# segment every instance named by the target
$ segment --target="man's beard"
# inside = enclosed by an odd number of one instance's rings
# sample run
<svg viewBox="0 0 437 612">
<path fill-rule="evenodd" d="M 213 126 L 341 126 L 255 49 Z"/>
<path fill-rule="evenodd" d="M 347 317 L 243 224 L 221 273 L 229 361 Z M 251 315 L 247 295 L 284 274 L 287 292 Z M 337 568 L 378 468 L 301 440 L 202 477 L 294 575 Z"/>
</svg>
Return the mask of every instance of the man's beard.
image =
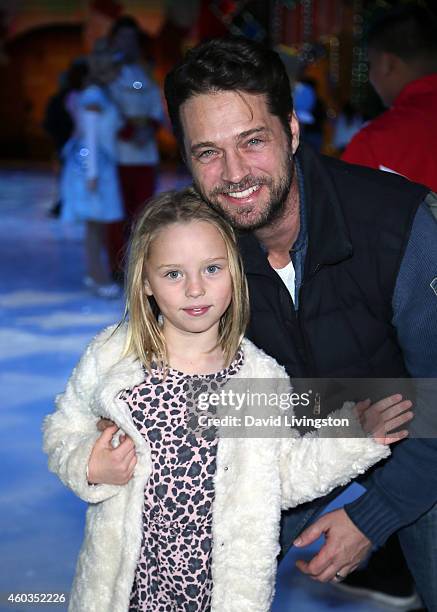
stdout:
<svg viewBox="0 0 437 612">
<path fill-rule="evenodd" d="M 290 192 L 293 175 L 293 163 L 289 156 L 283 168 L 283 172 L 275 185 L 274 179 L 248 175 L 239 183 L 228 184 L 216 187 L 208 194 L 201 190 L 200 185 L 194 180 L 195 186 L 206 202 L 217 212 L 222 216 L 237 230 L 256 230 L 271 224 L 281 217 L 285 209 L 285 205 Z M 255 219 L 248 219 L 247 215 L 254 209 L 254 205 L 231 205 L 225 208 L 218 199 L 219 195 L 244 190 L 251 187 L 266 185 L 270 192 L 270 198 Z"/>
</svg>

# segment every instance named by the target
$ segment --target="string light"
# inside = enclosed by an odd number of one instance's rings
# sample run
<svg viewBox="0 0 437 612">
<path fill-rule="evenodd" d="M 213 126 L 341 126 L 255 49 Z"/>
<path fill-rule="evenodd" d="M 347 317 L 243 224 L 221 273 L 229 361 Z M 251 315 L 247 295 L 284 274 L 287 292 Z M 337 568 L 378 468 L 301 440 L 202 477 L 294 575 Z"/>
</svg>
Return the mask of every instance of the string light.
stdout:
<svg viewBox="0 0 437 612">
<path fill-rule="evenodd" d="M 271 18 L 270 22 L 271 40 L 274 47 L 281 42 L 282 26 L 282 21 L 283 5 L 284 3 L 277 0 L 274 0 L 272 7 Z"/>
<path fill-rule="evenodd" d="M 351 101 L 355 106 L 359 106 L 363 96 L 364 90 L 363 86 L 368 80 L 368 68 L 365 48 L 363 44 L 363 4 L 362 0 L 354 0 L 353 5 L 353 38 L 354 40 L 352 54 L 351 94 Z"/>
<path fill-rule="evenodd" d="M 313 27 L 313 0 L 303 0 L 302 5 L 302 37 L 303 43 L 301 51 L 301 62 L 306 63 L 313 61 L 313 47 L 312 43 Z"/>
<path fill-rule="evenodd" d="M 331 83 L 335 86 L 337 86 L 339 82 L 340 76 L 340 42 L 338 36 L 331 36 L 328 41 L 329 47 L 329 75 Z"/>
</svg>

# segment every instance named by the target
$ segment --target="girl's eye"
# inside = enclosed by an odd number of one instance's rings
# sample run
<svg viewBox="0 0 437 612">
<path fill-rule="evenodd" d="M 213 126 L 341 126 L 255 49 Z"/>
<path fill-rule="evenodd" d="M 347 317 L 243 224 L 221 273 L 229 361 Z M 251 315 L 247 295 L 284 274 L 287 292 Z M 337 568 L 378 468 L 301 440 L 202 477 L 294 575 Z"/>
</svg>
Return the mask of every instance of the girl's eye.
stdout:
<svg viewBox="0 0 437 612">
<path fill-rule="evenodd" d="M 209 265 L 206 269 L 206 271 L 210 274 L 214 274 L 218 272 L 221 269 L 219 265 L 213 264 L 214 265 Z"/>
<path fill-rule="evenodd" d="M 178 279 L 179 278 L 181 273 L 179 271 L 173 270 L 175 271 L 170 271 L 165 274 L 166 277 L 171 279 L 174 280 Z"/>
</svg>

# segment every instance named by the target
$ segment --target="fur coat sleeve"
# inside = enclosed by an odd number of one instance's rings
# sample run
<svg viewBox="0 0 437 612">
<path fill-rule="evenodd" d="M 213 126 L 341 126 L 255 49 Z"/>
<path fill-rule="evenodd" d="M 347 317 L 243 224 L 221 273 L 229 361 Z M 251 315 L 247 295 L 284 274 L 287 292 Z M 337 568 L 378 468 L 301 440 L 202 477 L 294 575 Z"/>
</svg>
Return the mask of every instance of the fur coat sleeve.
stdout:
<svg viewBox="0 0 437 612">
<path fill-rule="evenodd" d="M 323 427 L 302 437 L 297 431 L 289 426 L 282 425 L 279 443 L 279 474 L 281 485 L 281 509 L 290 508 L 325 495 L 338 486 L 344 485 L 382 459 L 390 455 L 389 446 L 379 444 L 365 435 L 353 409 L 354 403 L 348 401 L 342 408 L 331 415 L 333 419 L 348 419 L 347 437 L 341 437 L 342 430 L 331 427 Z M 277 397 L 289 395 L 292 391 L 292 384 L 284 368 L 278 365 L 276 361 L 263 353 L 260 349 L 255 349 L 256 354 L 257 371 L 251 376 L 265 379 L 265 387 L 273 390 Z M 244 347 L 250 361 L 254 360 L 251 354 L 255 347 L 246 340 Z M 289 416 L 293 414 L 292 409 Z"/>
<path fill-rule="evenodd" d="M 341 431 L 336 431 L 331 428 L 323 428 L 300 437 L 295 432 L 290 439 L 281 439 L 280 466 L 282 489 L 281 508 L 286 509 L 325 495 L 338 486 L 345 485 L 358 475 L 362 474 L 374 464 L 390 455 L 390 450 L 388 446 L 377 443 L 371 437 L 366 437 L 353 410 L 354 403 L 346 403 L 342 409 L 332 414 L 333 418 L 348 418 L 349 426 L 347 432 L 349 437 L 341 437 Z"/>
<path fill-rule="evenodd" d="M 62 482 L 84 501 L 92 503 L 100 502 L 118 494 L 121 486 L 103 484 L 97 485 L 88 484 L 86 475 L 89 458 L 95 443 L 100 434 L 96 426 L 99 415 L 92 412 L 95 384 L 99 374 L 96 356 L 96 348 L 103 343 L 108 336 L 108 332 L 104 332 L 90 344 L 70 377 L 65 392 L 56 398 L 56 411 L 45 419 L 43 426 L 44 435 L 43 442 L 44 451 L 48 454 L 48 461 L 49 469 L 58 475 Z"/>
</svg>

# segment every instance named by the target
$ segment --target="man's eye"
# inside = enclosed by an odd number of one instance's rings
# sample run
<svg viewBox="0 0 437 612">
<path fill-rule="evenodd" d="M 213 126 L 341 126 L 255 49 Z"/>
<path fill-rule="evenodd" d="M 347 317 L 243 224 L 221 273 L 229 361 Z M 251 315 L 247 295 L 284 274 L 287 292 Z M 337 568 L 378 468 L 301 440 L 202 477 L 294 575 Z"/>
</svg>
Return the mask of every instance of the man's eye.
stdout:
<svg viewBox="0 0 437 612">
<path fill-rule="evenodd" d="M 248 142 L 247 144 L 250 145 L 255 145 L 255 146 L 263 143 L 264 142 L 260 139 L 256 138 L 251 138 Z"/>
<path fill-rule="evenodd" d="M 166 273 L 165 276 L 171 279 L 175 279 L 179 278 L 181 273 L 178 271 L 170 271 Z"/>
<path fill-rule="evenodd" d="M 213 156 L 215 152 L 214 150 L 204 150 L 206 151 L 202 151 L 198 156 L 199 159 L 207 159 Z"/>
</svg>

